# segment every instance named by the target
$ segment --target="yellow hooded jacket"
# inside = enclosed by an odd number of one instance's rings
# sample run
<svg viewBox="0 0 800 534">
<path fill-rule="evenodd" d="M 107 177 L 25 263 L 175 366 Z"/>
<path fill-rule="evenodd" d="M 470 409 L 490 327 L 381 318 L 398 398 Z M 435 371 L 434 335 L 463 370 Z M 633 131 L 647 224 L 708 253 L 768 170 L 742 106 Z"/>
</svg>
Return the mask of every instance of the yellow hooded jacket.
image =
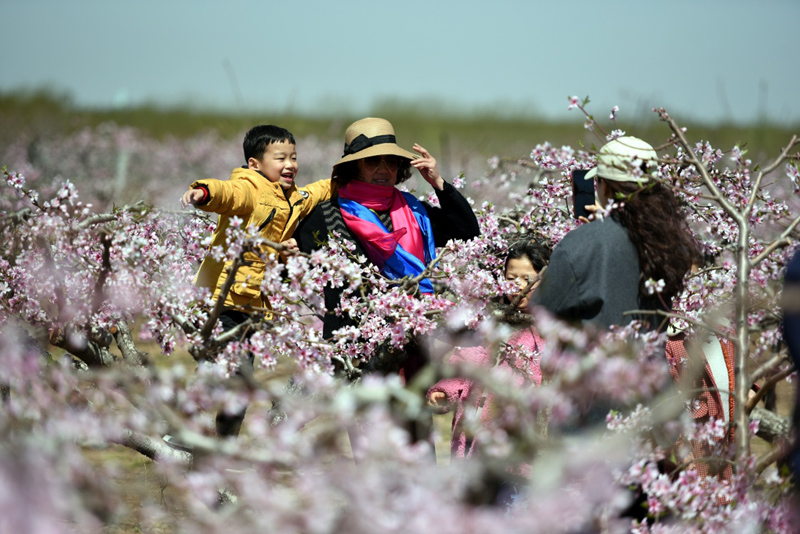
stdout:
<svg viewBox="0 0 800 534">
<path fill-rule="evenodd" d="M 226 231 L 230 224 L 230 218 L 236 216 L 242 219 L 242 229 L 252 224 L 260 228 L 260 235 L 266 239 L 279 243 L 291 238 L 299 221 L 310 213 L 318 203 L 330 199 L 332 184 L 331 179 L 321 180 L 302 188 L 292 187 L 284 191 L 279 183 L 271 182 L 257 171 L 245 168 L 233 169 L 229 180 L 208 179 L 195 181 L 190 187 L 205 186 L 209 191 L 208 203 L 196 207 L 204 211 L 218 213 L 220 217 L 210 247 L 225 246 Z M 245 264 L 236 273 L 235 282 L 225 300 L 225 307 L 270 307 L 266 296 L 262 296 L 260 286 L 265 274 L 265 264 L 258 255 L 252 252 L 245 252 Z M 207 255 L 197 273 L 194 284 L 199 287 L 209 287 L 213 292 L 213 300 L 217 299 L 227 278 L 227 269 L 232 262 L 219 262 Z M 262 252 L 275 253 L 274 249 L 264 246 Z"/>
</svg>

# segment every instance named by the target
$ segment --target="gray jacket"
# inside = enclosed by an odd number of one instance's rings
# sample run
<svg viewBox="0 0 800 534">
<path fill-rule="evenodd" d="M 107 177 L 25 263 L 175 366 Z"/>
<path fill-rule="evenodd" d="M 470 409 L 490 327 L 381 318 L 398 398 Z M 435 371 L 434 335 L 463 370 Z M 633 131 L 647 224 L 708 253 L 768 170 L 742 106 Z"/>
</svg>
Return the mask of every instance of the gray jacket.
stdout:
<svg viewBox="0 0 800 534">
<path fill-rule="evenodd" d="M 637 316 L 623 315 L 624 311 L 664 308 L 657 299 L 639 299 L 640 268 L 637 251 L 625 228 L 610 216 L 583 225 L 568 233 L 555 248 L 540 285 L 534 295 L 534 303 L 544 307 L 563 320 L 590 323 L 602 328 L 626 324 L 635 318 L 658 324 L 659 320 L 651 315 Z"/>
</svg>

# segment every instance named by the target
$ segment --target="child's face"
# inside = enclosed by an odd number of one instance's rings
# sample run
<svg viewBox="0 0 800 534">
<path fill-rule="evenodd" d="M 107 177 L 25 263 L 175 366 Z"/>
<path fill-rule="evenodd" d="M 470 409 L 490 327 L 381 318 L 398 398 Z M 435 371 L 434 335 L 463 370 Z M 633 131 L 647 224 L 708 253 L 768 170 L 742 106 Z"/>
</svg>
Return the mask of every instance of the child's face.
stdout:
<svg viewBox="0 0 800 534">
<path fill-rule="evenodd" d="M 260 159 L 251 157 L 248 161 L 248 168 L 259 171 L 271 182 L 278 182 L 282 188 L 287 189 L 291 187 L 294 182 L 298 169 L 297 157 L 295 145 L 287 141 L 281 141 L 281 142 L 269 144 Z"/>
<path fill-rule="evenodd" d="M 515 294 L 506 296 L 511 300 L 530 283 L 529 282 L 538 276 L 538 273 L 529 259 L 525 257 L 514 259 L 509 259 L 506 266 L 505 277 L 506 281 L 514 281 L 519 289 Z M 518 305 L 518 309 L 527 309 L 531 295 L 540 282 L 538 279 L 531 289 L 523 296 Z"/>
</svg>

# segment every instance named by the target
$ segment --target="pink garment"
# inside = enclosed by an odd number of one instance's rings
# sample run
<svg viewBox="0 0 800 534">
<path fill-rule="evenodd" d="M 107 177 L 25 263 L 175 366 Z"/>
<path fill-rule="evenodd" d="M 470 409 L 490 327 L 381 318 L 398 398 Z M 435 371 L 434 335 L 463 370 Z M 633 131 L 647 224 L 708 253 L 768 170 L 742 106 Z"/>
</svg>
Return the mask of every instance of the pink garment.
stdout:
<svg viewBox="0 0 800 534">
<path fill-rule="evenodd" d="M 406 251 L 415 255 L 421 262 L 425 263 L 423 237 L 417 221 L 405 198 L 397 188 L 370 184 L 354 180 L 339 190 L 338 194 L 342 198 L 354 201 L 373 211 L 384 211 L 389 210 L 394 232 L 387 233 L 381 228 L 349 213 L 342 208 L 341 212 L 346 225 L 360 241 L 364 247 L 370 260 L 382 269 L 386 261 L 395 251 L 398 244 Z"/>
<path fill-rule="evenodd" d="M 480 417 L 482 421 L 488 421 L 491 416 L 490 407 L 494 400 L 494 395 L 490 392 L 484 397 L 482 388 L 473 388 L 472 381 L 462 378 L 447 378 L 439 381 L 427 391 L 428 399 L 433 392 L 443 392 L 446 396 L 447 407 L 445 412 L 456 407 L 452 425 L 451 458 L 463 458 L 471 456 L 476 442 L 468 438 L 463 426 L 463 419 L 466 409 L 479 410 L 479 403 L 483 400 Z M 503 361 L 497 366 L 500 368 L 513 369 L 515 377 L 515 385 L 519 387 L 532 382 L 537 386 L 541 385 L 542 377 L 539 359 L 528 360 L 518 356 L 515 362 Z M 489 352 L 483 347 L 457 347 L 450 358 L 450 363 L 455 365 L 470 364 L 481 367 L 488 368 L 492 366 Z M 515 332 L 508 341 L 509 347 L 521 347 L 540 355 L 545 344 L 532 326 Z"/>
</svg>

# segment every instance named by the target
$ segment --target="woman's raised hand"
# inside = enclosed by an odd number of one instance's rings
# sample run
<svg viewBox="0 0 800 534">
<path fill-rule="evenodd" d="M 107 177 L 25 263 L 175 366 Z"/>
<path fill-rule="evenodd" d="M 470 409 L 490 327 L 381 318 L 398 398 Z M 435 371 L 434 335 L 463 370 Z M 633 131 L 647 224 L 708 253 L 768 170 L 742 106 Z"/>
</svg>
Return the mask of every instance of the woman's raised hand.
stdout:
<svg viewBox="0 0 800 534">
<path fill-rule="evenodd" d="M 411 165 L 415 167 L 421 174 L 425 180 L 435 188 L 442 191 L 444 185 L 444 181 L 439 173 L 436 161 L 425 148 L 415 142 L 413 150 L 420 154 L 421 157 L 411 161 Z"/>
<path fill-rule="evenodd" d="M 596 213 L 598 209 L 602 209 L 602 207 L 598 201 L 593 204 L 589 205 L 585 205 L 586 211 L 592 214 Z M 579 216 L 578 218 L 581 222 L 586 223 L 591 222 L 588 218 L 584 216 Z"/>
</svg>

